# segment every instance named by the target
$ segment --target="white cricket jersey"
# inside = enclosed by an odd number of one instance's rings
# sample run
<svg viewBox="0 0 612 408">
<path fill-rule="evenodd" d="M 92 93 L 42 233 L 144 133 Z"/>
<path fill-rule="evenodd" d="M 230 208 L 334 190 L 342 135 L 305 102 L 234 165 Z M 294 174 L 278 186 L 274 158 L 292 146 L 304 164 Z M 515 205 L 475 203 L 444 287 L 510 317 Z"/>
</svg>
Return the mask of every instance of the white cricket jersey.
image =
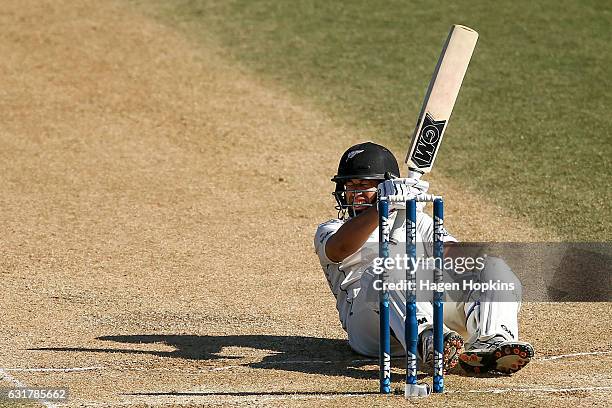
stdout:
<svg viewBox="0 0 612 408">
<path fill-rule="evenodd" d="M 361 248 L 338 264 L 328 258 L 325 252 L 325 247 L 328 239 L 347 221 L 334 219 L 318 225 L 314 240 L 315 251 L 319 257 L 320 262 L 332 292 L 336 299 L 336 305 L 343 328 L 347 331 L 347 320 L 351 312 L 353 301 L 358 295 L 361 288 L 360 281 L 364 271 L 373 266 L 374 259 L 378 256 L 378 228 L 375 229 Z M 432 245 L 427 245 L 433 243 L 433 219 L 429 215 L 418 210 L 416 226 L 416 242 L 427 243 L 420 246 L 427 256 L 432 256 Z M 405 242 L 405 221 L 400 226 L 391 230 L 391 239 L 395 239 L 399 242 Z M 456 242 L 458 241 L 444 230 L 444 242 Z M 389 217 L 389 224 L 393 226 L 397 212 L 393 212 Z"/>
</svg>

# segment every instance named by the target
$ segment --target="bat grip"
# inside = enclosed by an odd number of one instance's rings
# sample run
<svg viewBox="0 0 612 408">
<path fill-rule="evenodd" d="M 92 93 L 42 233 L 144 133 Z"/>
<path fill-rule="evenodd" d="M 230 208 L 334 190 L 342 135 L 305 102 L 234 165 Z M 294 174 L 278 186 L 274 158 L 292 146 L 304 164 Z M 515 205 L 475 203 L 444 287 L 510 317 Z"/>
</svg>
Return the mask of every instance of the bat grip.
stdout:
<svg viewBox="0 0 612 408">
<path fill-rule="evenodd" d="M 422 176 L 424 173 L 414 169 L 409 169 L 408 176 L 408 178 L 413 178 L 411 179 L 419 180 Z"/>
<path fill-rule="evenodd" d="M 389 172 L 385 172 L 384 176 L 385 180 L 389 180 L 399 178 L 397 177 L 391 173 Z"/>
</svg>

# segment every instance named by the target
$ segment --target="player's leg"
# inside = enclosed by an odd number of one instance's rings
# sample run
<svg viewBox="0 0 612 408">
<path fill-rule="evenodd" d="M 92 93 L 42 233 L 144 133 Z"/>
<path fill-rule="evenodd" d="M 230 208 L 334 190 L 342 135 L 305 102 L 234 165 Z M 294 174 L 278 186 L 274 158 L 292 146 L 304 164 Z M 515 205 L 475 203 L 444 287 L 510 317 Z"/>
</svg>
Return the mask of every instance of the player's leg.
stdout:
<svg viewBox="0 0 612 408">
<path fill-rule="evenodd" d="M 465 325 L 465 319 L 464 306 L 463 302 L 453 302 L 445 301 L 443 310 L 444 330 L 444 353 L 446 362 L 445 366 L 448 371 L 459 363 L 459 357 L 463 350 L 464 344 L 464 339 L 467 338 L 467 331 Z M 433 341 L 433 335 L 430 340 Z"/>
<path fill-rule="evenodd" d="M 419 325 L 418 329 L 419 335 L 417 348 L 419 360 L 427 367 L 433 367 L 434 361 L 433 328 L 433 306 L 431 302 L 417 302 L 417 320 Z M 448 371 L 457 365 L 459 356 L 463 349 L 464 341 L 461 332 L 451 325 L 447 324 L 447 318 L 450 311 L 454 310 L 454 305 L 450 304 L 450 310 L 445 302 L 443 309 L 444 313 L 443 318 L 443 340 L 444 344 L 443 361 L 445 371 Z M 428 268 L 420 268 L 417 273 L 417 289 L 422 282 L 432 281 L 433 277 L 433 270 Z M 398 298 L 397 303 L 403 306 L 405 297 L 405 294 L 402 290 L 397 293 L 392 295 Z M 431 292 L 421 289 L 417 290 L 417 296 L 431 296 Z M 456 319 L 461 322 L 461 327 L 465 333 L 464 318 L 463 311 L 460 318 Z M 402 320 L 404 313 L 404 309 L 399 309 L 398 318 Z"/>
<path fill-rule="evenodd" d="M 363 273 L 359 281 L 344 290 L 350 295 L 346 297 L 350 300 L 350 311 L 346 320 L 346 330 L 348 334 L 349 344 L 354 351 L 363 355 L 371 357 L 379 357 L 379 340 L 380 336 L 379 315 L 379 295 L 378 286 L 374 283 L 379 280 L 379 276 L 370 269 L 366 269 Z M 397 338 L 396 333 L 391 325 L 391 356 L 405 355 L 405 351 L 404 347 Z"/>
<path fill-rule="evenodd" d="M 418 329 L 418 346 L 417 348 L 419 361 L 426 367 L 433 367 L 433 307 L 431 302 L 416 302 L 416 310 Z M 390 324 L 394 333 L 398 333 L 397 338 L 404 347 L 406 347 L 405 330 L 405 295 L 403 291 L 391 291 Z M 449 370 L 456 366 L 459 360 L 459 356 L 463 348 L 463 339 L 461 335 L 444 325 L 443 329 L 444 337 L 444 354 L 443 358 L 445 371 Z"/>
<path fill-rule="evenodd" d="M 377 311 L 372 306 L 374 305 L 364 302 L 364 296 L 357 296 L 353 301 L 350 315 L 347 320 L 347 331 L 349 344 L 354 351 L 360 354 L 371 357 L 378 357 L 379 351 L 379 338 L 380 334 L 379 327 L 379 316 Z M 396 338 L 395 334 L 392 330 L 391 335 L 391 355 L 394 356 L 404 355 L 404 348 Z"/>
<path fill-rule="evenodd" d="M 483 282 L 495 282 L 514 283 L 514 290 L 489 291 L 484 295 L 475 291 L 472 295 L 470 301 L 465 302 L 464 307 L 466 326 L 468 336 L 465 352 L 460 355 L 460 365 L 468 372 L 482 373 L 492 371 L 510 374 L 519 370 L 527 364 L 533 356 L 534 350 L 530 343 L 519 341 L 518 313 L 520 309 L 521 289 L 520 283 L 507 264 L 499 258 L 489 257 L 479 279 Z"/>
<path fill-rule="evenodd" d="M 363 354 L 374 356 L 378 354 L 378 340 L 379 336 L 378 315 L 378 292 L 374 287 L 374 282 L 380 278 L 369 270 L 364 272 L 361 278 L 359 294 L 353 299 L 352 308 L 348 326 L 349 340 L 353 349 Z M 390 323 L 392 335 L 392 356 L 404 355 L 406 347 L 405 330 L 406 298 L 405 290 L 390 290 Z M 433 367 L 433 307 L 431 302 L 416 302 L 416 310 L 419 338 L 418 354 L 421 362 L 428 366 Z M 443 330 L 445 343 L 444 366 L 447 371 L 456 365 L 463 346 L 463 338 L 456 332 L 444 325 Z M 404 281 L 405 276 L 403 271 L 390 271 L 387 282 L 398 283 Z M 393 347 L 399 344 L 401 348 Z"/>
</svg>

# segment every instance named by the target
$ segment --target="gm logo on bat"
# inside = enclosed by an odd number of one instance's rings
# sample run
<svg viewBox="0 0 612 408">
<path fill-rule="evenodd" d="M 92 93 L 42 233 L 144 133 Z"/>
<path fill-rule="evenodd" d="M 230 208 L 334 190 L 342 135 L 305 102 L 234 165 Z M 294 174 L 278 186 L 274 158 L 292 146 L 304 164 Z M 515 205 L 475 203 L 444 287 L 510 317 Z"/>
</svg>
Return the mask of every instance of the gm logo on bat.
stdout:
<svg viewBox="0 0 612 408">
<path fill-rule="evenodd" d="M 441 138 L 446 122 L 445 120 L 440 121 L 436 121 L 427 113 L 424 120 L 415 148 L 412 155 L 412 160 L 419 168 L 431 166 L 440 142 Z"/>
</svg>

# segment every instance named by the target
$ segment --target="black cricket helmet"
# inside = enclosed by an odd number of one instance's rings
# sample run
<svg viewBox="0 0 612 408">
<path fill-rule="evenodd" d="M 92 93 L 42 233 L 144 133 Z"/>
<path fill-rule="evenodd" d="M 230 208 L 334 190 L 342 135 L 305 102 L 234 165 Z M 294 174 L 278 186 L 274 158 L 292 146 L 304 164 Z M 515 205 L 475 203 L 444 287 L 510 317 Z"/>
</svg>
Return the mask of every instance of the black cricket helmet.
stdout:
<svg viewBox="0 0 612 408">
<path fill-rule="evenodd" d="M 338 204 L 339 217 L 343 218 L 345 211 L 348 210 L 350 216 L 356 215 L 352 204 L 347 203 L 345 183 L 349 180 L 354 179 L 381 180 L 398 177 L 400 176 L 399 166 L 397 161 L 393 154 L 385 147 L 371 142 L 365 142 L 351 147 L 343 154 L 340 160 L 337 173 L 331 180 L 336 183 L 336 188 L 333 194 Z"/>
</svg>

